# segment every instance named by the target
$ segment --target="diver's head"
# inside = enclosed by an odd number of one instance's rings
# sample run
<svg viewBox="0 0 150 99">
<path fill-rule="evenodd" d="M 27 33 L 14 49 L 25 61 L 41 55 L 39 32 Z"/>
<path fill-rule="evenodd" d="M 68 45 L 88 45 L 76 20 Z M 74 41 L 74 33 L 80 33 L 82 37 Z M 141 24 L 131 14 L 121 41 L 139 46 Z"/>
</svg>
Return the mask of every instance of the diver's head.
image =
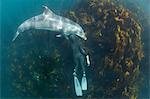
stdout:
<svg viewBox="0 0 150 99">
<path fill-rule="evenodd" d="M 87 38 L 84 31 L 82 30 L 83 31 L 79 31 L 77 34 L 78 36 L 85 40 L 87 40 Z"/>
</svg>

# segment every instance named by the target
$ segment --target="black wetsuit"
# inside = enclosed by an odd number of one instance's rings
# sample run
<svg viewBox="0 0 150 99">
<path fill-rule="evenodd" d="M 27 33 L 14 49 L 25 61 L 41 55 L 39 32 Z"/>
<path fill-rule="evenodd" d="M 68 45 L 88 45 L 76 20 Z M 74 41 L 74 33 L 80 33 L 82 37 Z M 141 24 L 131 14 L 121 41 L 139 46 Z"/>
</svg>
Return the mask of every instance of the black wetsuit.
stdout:
<svg viewBox="0 0 150 99">
<path fill-rule="evenodd" d="M 79 37 L 73 34 L 70 34 L 72 35 L 68 35 L 70 36 L 68 37 L 71 44 L 70 44 L 72 48 L 73 52 L 73 54 L 75 65 L 75 72 L 79 71 L 78 70 L 79 65 L 81 65 L 83 70 L 83 73 L 85 73 L 86 59 L 86 53 L 84 49 L 83 50 L 82 41 L 81 43 Z"/>
</svg>

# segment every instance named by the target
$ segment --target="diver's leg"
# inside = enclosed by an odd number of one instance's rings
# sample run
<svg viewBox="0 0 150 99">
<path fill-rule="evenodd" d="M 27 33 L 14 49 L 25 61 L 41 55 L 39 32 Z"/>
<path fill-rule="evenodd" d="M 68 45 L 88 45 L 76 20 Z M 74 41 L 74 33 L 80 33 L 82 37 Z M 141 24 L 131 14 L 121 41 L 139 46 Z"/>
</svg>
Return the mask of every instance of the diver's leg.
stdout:
<svg viewBox="0 0 150 99">
<path fill-rule="evenodd" d="M 74 73 L 73 74 L 74 78 L 74 82 L 75 90 L 77 96 L 82 96 L 82 89 L 79 81 L 77 77 L 77 73 L 79 64 L 79 58 L 76 53 L 78 50 L 77 46 L 76 45 L 75 40 L 73 35 L 69 36 L 69 41 L 71 45 L 73 52 L 73 57 L 75 65 Z"/>
<path fill-rule="evenodd" d="M 78 59 L 75 57 L 74 58 L 75 67 L 74 70 L 74 74 L 77 75 L 77 73 L 79 65 Z M 73 54 L 73 56 L 74 56 L 74 55 Z"/>
<path fill-rule="evenodd" d="M 85 60 L 85 56 L 81 54 L 80 59 L 80 63 L 82 67 L 83 73 L 81 84 L 82 88 L 82 90 L 87 90 L 87 82 L 85 70 L 86 63 Z"/>
<path fill-rule="evenodd" d="M 85 67 L 86 65 L 85 56 L 81 54 L 80 56 L 80 60 L 79 60 L 82 67 L 83 73 L 85 73 Z"/>
<path fill-rule="evenodd" d="M 77 73 L 79 64 L 77 58 L 74 59 L 75 65 L 75 67 L 73 75 L 74 75 L 74 81 L 75 91 L 77 96 L 82 96 L 82 91 L 80 83 L 77 77 Z"/>
</svg>

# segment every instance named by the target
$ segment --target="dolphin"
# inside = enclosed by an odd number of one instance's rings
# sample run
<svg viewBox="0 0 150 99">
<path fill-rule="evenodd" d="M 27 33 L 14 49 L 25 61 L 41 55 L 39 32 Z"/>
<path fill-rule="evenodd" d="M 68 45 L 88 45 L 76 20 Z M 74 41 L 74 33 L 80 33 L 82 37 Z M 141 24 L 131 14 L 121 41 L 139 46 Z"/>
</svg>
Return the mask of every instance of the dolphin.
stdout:
<svg viewBox="0 0 150 99">
<path fill-rule="evenodd" d="M 26 20 L 19 26 L 15 35 L 12 41 L 16 41 L 15 40 L 18 36 L 21 33 L 27 30 L 32 29 L 37 29 L 46 30 L 55 31 L 60 33 L 60 35 L 55 36 L 57 37 L 61 37 L 62 35 L 67 38 L 69 35 L 74 34 L 81 38 L 85 40 L 87 40 L 86 36 L 85 35 L 84 31 L 80 25 L 67 18 L 60 16 L 57 15 L 46 6 L 43 6 L 44 10 L 42 14 L 38 15 Z"/>
</svg>

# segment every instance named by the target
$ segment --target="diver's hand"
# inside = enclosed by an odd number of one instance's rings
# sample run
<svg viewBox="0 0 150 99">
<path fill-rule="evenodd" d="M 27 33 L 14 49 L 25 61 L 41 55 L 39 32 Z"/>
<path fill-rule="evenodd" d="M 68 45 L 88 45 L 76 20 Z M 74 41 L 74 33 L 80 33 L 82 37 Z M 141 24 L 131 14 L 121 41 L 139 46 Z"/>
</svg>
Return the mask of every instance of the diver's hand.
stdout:
<svg viewBox="0 0 150 99">
<path fill-rule="evenodd" d="M 88 66 L 90 66 L 90 62 L 89 55 L 86 55 L 86 61 Z"/>
</svg>

